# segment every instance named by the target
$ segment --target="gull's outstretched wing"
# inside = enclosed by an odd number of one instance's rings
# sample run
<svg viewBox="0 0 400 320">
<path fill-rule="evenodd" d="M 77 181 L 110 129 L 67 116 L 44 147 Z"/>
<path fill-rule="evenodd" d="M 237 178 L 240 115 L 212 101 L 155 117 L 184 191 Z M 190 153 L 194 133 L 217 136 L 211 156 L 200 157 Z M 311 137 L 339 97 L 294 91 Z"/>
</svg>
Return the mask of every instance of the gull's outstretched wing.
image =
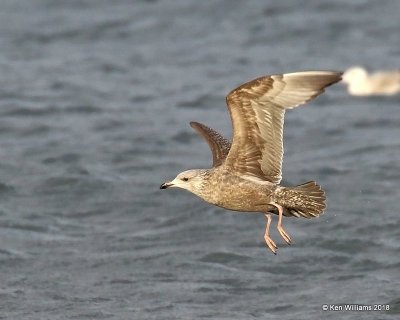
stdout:
<svg viewBox="0 0 400 320">
<path fill-rule="evenodd" d="M 262 77 L 242 85 L 230 92 L 226 99 L 233 126 L 233 137 L 232 146 L 226 159 L 224 165 L 241 175 L 269 181 L 277 185 L 281 180 L 281 170 L 283 154 L 283 127 L 285 110 L 296 107 L 309 101 L 324 92 L 324 88 L 340 80 L 342 73 L 325 71 L 309 71 Z"/>
<path fill-rule="evenodd" d="M 214 130 L 200 123 L 196 122 L 190 122 L 191 127 L 195 129 L 207 142 L 211 150 L 213 157 L 213 167 L 216 167 L 222 164 L 229 152 L 230 146 L 231 148 L 231 143 L 220 134 Z"/>
</svg>

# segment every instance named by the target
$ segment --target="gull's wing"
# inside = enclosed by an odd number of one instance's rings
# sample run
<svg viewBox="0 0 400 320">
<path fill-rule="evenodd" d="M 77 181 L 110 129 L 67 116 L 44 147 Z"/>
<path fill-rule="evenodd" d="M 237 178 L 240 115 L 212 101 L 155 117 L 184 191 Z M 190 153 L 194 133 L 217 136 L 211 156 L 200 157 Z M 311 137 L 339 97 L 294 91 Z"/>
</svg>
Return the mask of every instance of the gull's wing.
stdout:
<svg viewBox="0 0 400 320">
<path fill-rule="evenodd" d="M 225 159 L 229 152 L 230 146 L 231 148 L 231 143 L 220 134 L 214 130 L 200 123 L 196 122 L 190 122 L 191 127 L 195 129 L 207 142 L 211 150 L 213 157 L 213 167 L 220 166 Z"/>
<path fill-rule="evenodd" d="M 324 88 L 340 80 L 342 73 L 325 71 L 309 71 L 262 77 L 242 85 L 229 93 L 226 99 L 233 126 L 233 139 L 230 151 L 225 161 L 225 165 L 242 176 L 249 176 L 257 179 L 264 180 L 277 184 L 281 181 L 281 170 L 283 154 L 283 127 L 285 110 L 296 107 L 309 101 L 324 92 Z"/>
</svg>

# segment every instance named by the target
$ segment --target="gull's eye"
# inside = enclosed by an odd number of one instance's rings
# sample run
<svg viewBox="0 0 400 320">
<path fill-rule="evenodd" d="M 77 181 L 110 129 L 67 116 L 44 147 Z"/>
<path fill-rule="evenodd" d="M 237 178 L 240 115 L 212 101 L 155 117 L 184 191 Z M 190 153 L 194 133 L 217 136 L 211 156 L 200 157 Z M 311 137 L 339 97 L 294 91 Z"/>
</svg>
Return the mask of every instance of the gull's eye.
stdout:
<svg viewBox="0 0 400 320">
<path fill-rule="evenodd" d="M 186 177 L 182 178 L 183 181 L 187 182 L 189 179 Z"/>
</svg>

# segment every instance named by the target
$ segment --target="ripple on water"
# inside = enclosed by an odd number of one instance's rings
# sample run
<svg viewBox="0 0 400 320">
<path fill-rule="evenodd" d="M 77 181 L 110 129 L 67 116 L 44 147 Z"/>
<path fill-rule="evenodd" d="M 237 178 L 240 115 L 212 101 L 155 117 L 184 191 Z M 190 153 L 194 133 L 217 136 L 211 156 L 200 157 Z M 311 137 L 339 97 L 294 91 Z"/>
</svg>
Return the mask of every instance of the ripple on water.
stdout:
<svg viewBox="0 0 400 320">
<path fill-rule="evenodd" d="M 210 263 L 224 264 L 228 265 L 230 264 L 245 263 L 251 261 L 252 259 L 251 257 L 234 253 L 226 252 L 215 252 L 205 255 L 198 261 Z"/>
<path fill-rule="evenodd" d="M 211 94 L 206 94 L 200 95 L 190 100 L 182 101 L 177 104 L 178 107 L 183 108 L 198 108 L 203 110 L 206 109 L 215 108 L 215 106 L 219 104 L 221 98 L 217 96 L 213 96 L 212 92 Z"/>
<path fill-rule="evenodd" d="M 12 185 L 0 182 L 0 197 L 12 194 L 16 194 L 16 190 Z"/>
</svg>

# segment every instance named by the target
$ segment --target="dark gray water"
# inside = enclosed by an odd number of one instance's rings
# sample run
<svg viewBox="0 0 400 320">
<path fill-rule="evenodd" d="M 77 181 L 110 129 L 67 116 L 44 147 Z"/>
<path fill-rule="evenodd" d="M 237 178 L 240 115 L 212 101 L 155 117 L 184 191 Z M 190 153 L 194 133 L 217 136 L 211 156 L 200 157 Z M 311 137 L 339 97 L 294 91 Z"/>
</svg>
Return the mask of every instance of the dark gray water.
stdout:
<svg viewBox="0 0 400 320">
<path fill-rule="evenodd" d="M 315 69 L 342 70 L 357 63 L 373 70 L 398 68 L 400 55 L 400 1 L 394 1 L 213 1 L 105 1 L 1 0 L 0 9 L 0 319 L 395 319 L 400 314 L 400 97 L 357 98 L 348 96 L 343 86 L 337 84 L 310 105 L 287 113 L 285 137 L 284 183 L 296 184 L 315 179 L 328 191 L 328 211 L 316 220 L 285 219 L 284 223 L 295 244 L 287 247 L 274 230 L 273 236 L 281 247 L 276 257 L 265 248 L 263 236 L 265 222 L 262 215 L 233 213 L 208 205 L 189 193 L 178 190 L 159 191 L 159 185 L 185 169 L 208 167 L 211 158 L 207 146 L 188 126 L 190 119 L 203 122 L 230 135 L 230 122 L 224 103 L 224 95 L 239 84 L 263 74 Z M 322 304 L 390 304 L 390 311 L 322 311 Z"/>
</svg>

